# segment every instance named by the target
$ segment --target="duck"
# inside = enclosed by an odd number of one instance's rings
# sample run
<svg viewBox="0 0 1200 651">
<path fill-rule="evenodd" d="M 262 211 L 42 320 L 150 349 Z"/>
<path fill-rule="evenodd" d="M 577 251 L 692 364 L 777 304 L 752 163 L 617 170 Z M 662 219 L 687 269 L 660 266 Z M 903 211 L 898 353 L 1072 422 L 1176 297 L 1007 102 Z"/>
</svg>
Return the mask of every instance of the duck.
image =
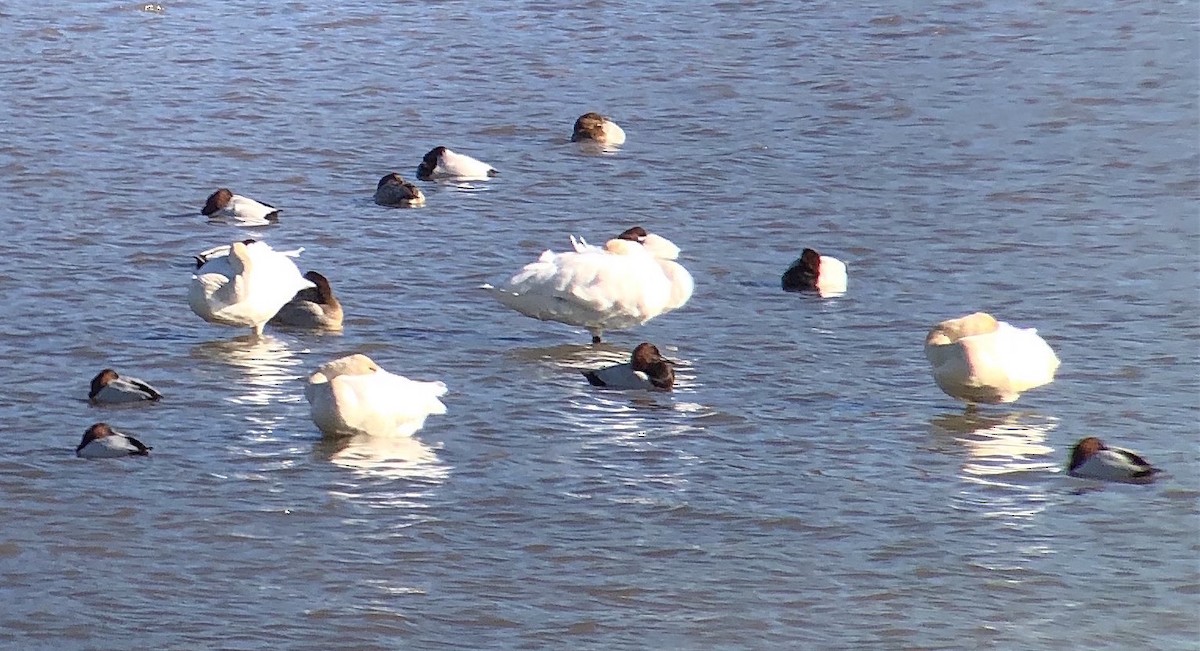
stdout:
<svg viewBox="0 0 1200 651">
<path fill-rule="evenodd" d="M 89 395 L 89 401 L 94 404 L 111 404 L 132 403 L 146 401 L 159 401 L 163 395 L 147 383 L 134 377 L 122 377 L 114 369 L 105 368 L 92 379 Z"/>
<path fill-rule="evenodd" d="M 623 144 L 626 139 L 624 131 L 610 118 L 595 112 L 589 112 L 582 115 L 575 121 L 571 142 L 593 142 L 598 144 L 615 146 Z"/>
<path fill-rule="evenodd" d="M 640 226 L 634 226 L 617 235 L 615 239 L 620 239 L 638 242 L 656 258 L 663 260 L 676 260 L 681 250 L 672 242 L 666 238 L 650 232 Z M 588 244 L 584 238 L 571 235 L 569 238 L 575 251 L 579 252 L 599 250 L 603 248 Z"/>
<path fill-rule="evenodd" d="M 410 435 L 422 427 L 427 416 L 446 414 L 446 406 L 438 399 L 447 393 L 447 386 L 441 381 L 415 381 L 386 371 L 365 354 L 355 353 L 328 362 L 320 366 L 309 376 L 305 390 L 305 396 L 310 405 L 310 414 L 314 423 L 326 436 L 335 437 L 360 435 L 387 436 Z"/>
<path fill-rule="evenodd" d="M 438 179 L 451 179 L 463 181 L 478 180 L 487 180 L 498 175 L 498 171 L 488 164 L 463 154 L 459 154 L 443 146 L 437 146 L 424 156 L 417 169 L 417 178 L 426 181 Z"/>
<path fill-rule="evenodd" d="M 583 372 L 584 376 L 592 386 L 620 389 L 651 390 L 671 391 L 675 380 L 673 363 L 662 356 L 656 346 L 648 342 L 642 342 L 632 350 L 630 362 Z"/>
<path fill-rule="evenodd" d="M 1022 329 L 1001 321 L 984 311 L 944 321 L 930 330 L 925 341 L 925 354 L 931 365 L 933 377 L 939 388 L 949 396 L 968 403 L 1008 403 L 1017 400 L 1022 393 L 1052 382 L 1060 361 L 1048 344 L 1032 328 Z"/>
<path fill-rule="evenodd" d="M 690 298 L 694 289 L 694 282 L 689 272 L 673 258 L 678 255 L 678 247 L 665 238 L 650 240 L 644 228 L 634 227 L 607 241 L 603 247 L 591 246 L 581 239 L 571 239 L 575 250 L 559 253 L 547 250 L 535 261 L 524 266 L 517 274 L 496 286 L 488 284 L 482 287 L 505 306 L 529 317 L 583 327 L 590 332 L 594 344 L 602 343 L 603 332 L 631 328 L 683 306 Z"/>
<path fill-rule="evenodd" d="M 137 439 L 112 429 L 107 423 L 99 422 L 90 426 L 85 432 L 80 443 L 76 449 L 76 456 L 82 458 L 114 458 L 130 456 L 146 456 L 153 448 L 144 444 Z"/>
<path fill-rule="evenodd" d="M 418 186 L 404 180 L 400 174 L 393 172 L 382 177 L 378 183 L 374 196 L 375 203 L 382 206 L 399 207 L 419 207 L 425 205 L 425 196 Z"/>
<path fill-rule="evenodd" d="M 310 328 L 329 329 L 342 329 L 343 315 L 342 305 L 335 295 L 327 278 L 318 272 L 309 270 L 303 277 L 313 283 L 314 287 L 301 290 L 271 318 L 270 323 Z"/>
<path fill-rule="evenodd" d="M 314 287 L 314 283 L 302 276 L 291 256 L 274 250 L 264 242 L 251 242 L 239 241 L 231 244 L 227 255 L 206 258 L 192 276 L 188 294 L 189 305 L 193 312 L 208 322 L 222 325 L 251 327 L 256 336 L 261 336 L 265 324 L 301 290 Z"/>
<path fill-rule="evenodd" d="M 1077 442 L 1073 448 L 1067 469 L 1069 475 L 1076 477 L 1118 482 L 1143 484 L 1152 482 L 1161 470 L 1152 466 L 1141 456 L 1127 449 L 1108 446 L 1098 437 L 1086 437 Z"/>
<path fill-rule="evenodd" d="M 220 188 L 208 197 L 204 206 L 201 211 L 202 215 L 210 217 L 222 217 L 231 218 L 245 222 L 266 223 L 278 221 L 280 211 L 272 206 L 241 195 L 234 194 L 227 188 Z"/>
<path fill-rule="evenodd" d="M 833 295 L 844 293 L 847 287 L 847 268 L 844 262 L 834 257 L 823 255 L 810 248 L 805 248 L 799 258 L 794 261 L 784 273 L 781 279 L 782 289 L 789 292 L 816 291 L 822 296 Z"/>
</svg>

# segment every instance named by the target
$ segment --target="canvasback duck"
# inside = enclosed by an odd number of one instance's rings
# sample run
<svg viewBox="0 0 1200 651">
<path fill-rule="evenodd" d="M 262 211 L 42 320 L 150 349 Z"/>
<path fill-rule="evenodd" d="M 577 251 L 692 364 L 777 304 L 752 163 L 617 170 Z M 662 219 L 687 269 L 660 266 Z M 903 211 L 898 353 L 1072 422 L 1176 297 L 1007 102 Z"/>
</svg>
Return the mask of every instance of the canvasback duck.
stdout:
<svg viewBox="0 0 1200 651">
<path fill-rule="evenodd" d="M 328 280 L 325 276 L 315 271 L 309 271 L 304 274 L 305 278 L 313 283 L 314 287 L 301 290 L 271 318 L 270 323 L 310 328 L 341 329 L 343 321 L 343 310 L 339 300 L 335 296 Z"/>
<path fill-rule="evenodd" d="M 1127 449 L 1107 446 L 1098 437 L 1087 437 L 1080 440 L 1073 448 L 1068 467 L 1068 474 L 1075 477 L 1127 483 L 1150 483 L 1161 470 L 1152 466 L 1141 456 Z"/>
<path fill-rule="evenodd" d="M 616 239 L 620 239 L 638 242 L 656 258 L 663 260 L 676 260 L 681 250 L 668 239 L 653 233 L 649 233 L 646 229 L 640 226 L 634 226 L 619 234 Z M 603 248 L 588 244 L 584 238 L 571 235 L 569 238 L 576 252 L 582 252 L 592 250 L 599 250 Z"/>
<path fill-rule="evenodd" d="M 375 203 L 383 206 L 396 207 L 419 207 L 425 205 L 425 197 L 422 191 L 415 185 L 404 180 L 400 174 L 393 172 L 382 177 L 378 183 L 374 196 Z"/>
<path fill-rule="evenodd" d="M 189 305 L 195 314 L 208 322 L 222 325 L 251 327 L 256 335 L 261 336 L 264 325 L 302 289 L 314 287 L 312 282 L 303 277 L 290 256 L 276 251 L 264 242 L 233 242 L 225 256 L 208 257 L 193 274 L 188 293 Z"/>
<path fill-rule="evenodd" d="M 574 251 L 558 253 L 549 250 L 498 287 L 483 285 L 502 304 L 530 317 L 584 327 L 591 333 L 593 343 L 600 343 L 604 331 L 621 330 L 637 326 L 682 306 L 689 300 L 694 289 L 694 282 L 689 272 L 675 260 L 658 255 L 678 256 L 678 248 L 663 237 L 653 240 L 653 250 L 644 244 L 648 238 L 645 229 L 635 227 L 610 240 L 601 248 L 573 238 Z"/>
<path fill-rule="evenodd" d="M 159 401 L 163 396 L 147 383 L 137 378 L 119 376 L 117 372 L 110 368 L 105 368 L 92 379 L 89 395 L 89 401 L 94 404 L 112 404 L 129 403 L 145 401 Z"/>
<path fill-rule="evenodd" d="M 571 142 L 592 142 L 604 145 L 622 145 L 626 139 L 624 131 L 610 118 L 595 112 L 588 112 L 578 118 L 575 122 Z"/>
<path fill-rule="evenodd" d="M 443 146 L 438 146 L 426 154 L 417 169 L 417 179 L 428 181 L 439 179 L 445 179 L 466 181 L 475 180 L 485 180 L 498 175 L 498 171 L 488 164 L 463 154 L 459 154 Z"/>
<path fill-rule="evenodd" d="M 656 346 L 645 341 L 634 348 L 629 362 L 582 373 L 592 386 L 620 389 L 658 390 L 671 391 L 675 380 L 673 363 L 662 356 Z"/>
<path fill-rule="evenodd" d="M 113 458 L 129 456 L 146 456 L 152 448 L 145 445 L 137 439 L 114 430 L 107 423 L 99 422 L 90 426 L 85 432 L 80 443 L 76 449 L 76 456 L 83 458 Z"/>
<path fill-rule="evenodd" d="M 353 354 L 329 362 L 321 366 L 309 377 L 305 392 L 312 420 L 321 431 L 328 436 L 367 435 L 409 435 L 421 428 L 429 415 L 446 414 L 446 406 L 438 399 L 448 391 L 445 383 L 415 381 L 386 371 L 364 354 Z"/>
<path fill-rule="evenodd" d="M 278 221 L 280 211 L 272 206 L 240 195 L 234 194 L 227 188 L 220 188 L 208 197 L 204 206 L 201 211 L 202 215 L 210 217 L 223 217 L 235 219 L 244 222 L 251 222 L 263 224 Z"/>
<path fill-rule="evenodd" d="M 841 294 L 847 290 L 847 272 L 845 263 L 833 257 L 822 255 L 810 248 L 805 248 L 800 257 L 792 263 L 782 276 L 781 282 L 783 291 L 793 292 L 815 290 L 822 296 Z"/>
<path fill-rule="evenodd" d="M 998 320 L 990 314 L 979 312 L 959 318 L 943 321 L 930 331 L 925 342 L 925 354 L 931 365 L 933 376 L 939 388 L 952 397 L 970 403 L 1006 403 L 1016 401 L 1021 393 L 1052 382 L 1060 361 L 1048 344 L 1032 329 L 1021 329 Z"/>
</svg>

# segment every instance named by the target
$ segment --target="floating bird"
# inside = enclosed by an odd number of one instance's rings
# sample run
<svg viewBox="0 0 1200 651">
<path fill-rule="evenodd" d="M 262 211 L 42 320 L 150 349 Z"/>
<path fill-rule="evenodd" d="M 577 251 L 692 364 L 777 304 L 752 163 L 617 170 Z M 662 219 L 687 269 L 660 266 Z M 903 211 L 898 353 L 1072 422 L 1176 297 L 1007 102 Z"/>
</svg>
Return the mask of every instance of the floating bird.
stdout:
<svg viewBox="0 0 1200 651">
<path fill-rule="evenodd" d="M 629 362 L 582 373 L 592 386 L 619 389 L 663 390 L 668 392 L 673 388 L 675 376 L 672 362 L 662 357 L 656 346 L 645 341 L 634 348 Z"/>
<path fill-rule="evenodd" d="M 575 123 L 573 133 L 571 138 L 572 142 L 593 142 L 604 145 L 622 145 L 626 139 L 624 131 L 608 117 L 595 112 L 588 112 L 578 118 Z"/>
<path fill-rule="evenodd" d="M 652 239 L 642 227 L 633 227 L 599 248 L 572 238 L 575 251 L 556 253 L 548 250 L 499 287 L 483 285 L 501 303 L 527 316 L 586 328 L 592 335 L 592 343 L 599 343 L 603 332 L 630 328 L 685 305 L 693 292 L 694 282 L 689 272 L 674 260 L 679 250 L 672 242 L 658 236 Z"/>
<path fill-rule="evenodd" d="M 231 244 L 223 244 L 211 248 L 201 252 L 193 256 L 196 270 L 200 268 L 209 261 L 228 256 L 231 249 Z M 300 247 L 294 250 L 278 252 L 292 258 L 296 258 L 305 251 L 304 247 Z M 256 239 L 243 239 L 242 243 L 248 245 L 252 245 L 256 243 Z"/>
<path fill-rule="evenodd" d="M 134 377 L 121 377 L 114 369 L 106 368 L 101 371 L 92 379 L 88 400 L 94 404 L 112 404 L 129 403 L 145 401 L 159 401 L 163 396 L 147 383 Z"/>
<path fill-rule="evenodd" d="M 341 329 L 343 320 L 343 309 L 335 295 L 327 278 L 316 271 L 307 271 L 303 277 L 313 283 L 314 287 L 301 290 L 273 316 L 269 323 L 310 328 Z"/>
<path fill-rule="evenodd" d="M 209 322 L 223 325 L 252 327 L 256 335 L 261 335 L 264 325 L 290 300 L 302 289 L 314 287 L 313 283 L 303 277 L 289 255 L 275 251 L 264 242 L 234 242 L 225 256 L 209 256 L 193 274 L 188 293 L 189 304 L 194 313 Z"/>
<path fill-rule="evenodd" d="M 114 430 L 108 424 L 100 422 L 92 425 L 85 432 L 80 443 L 76 449 L 76 456 L 84 458 L 113 458 L 129 456 L 147 455 L 152 448 L 143 444 L 137 439 Z"/>
<path fill-rule="evenodd" d="M 934 378 L 939 388 L 952 397 L 970 403 L 1006 403 L 1016 401 L 1021 393 L 1052 382 L 1060 361 L 1047 343 L 1032 329 L 1021 329 L 997 320 L 990 314 L 979 312 L 960 318 L 943 321 L 930 331 L 925 342 L 925 354 L 931 365 Z"/>
<path fill-rule="evenodd" d="M 392 172 L 382 177 L 378 183 L 374 196 L 375 203 L 383 206 L 400 207 L 418 207 L 425 205 L 425 197 L 422 191 L 415 185 L 404 180 L 399 173 Z"/>
<path fill-rule="evenodd" d="M 783 290 L 793 292 L 809 290 L 815 290 L 822 296 L 841 294 L 847 290 L 847 274 L 845 262 L 829 256 L 821 255 L 813 249 L 805 248 L 800 257 L 792 263 L 782 276 L 781 282 Z"/>
<path fill-rule="evenodd" d="M 417 169 L 417 175 L 418 179 L 427 181 L 439 179 L 447 179 L 464 181 L 477 180 L 486 180 L 499 174 L 492 166 L 466 155 L 456 153 L 443 146 L 438 146 L 426 154 Z"/>
<path fill-rule="evenodd" d="M 220 188 L 208 197 L 204 206 L 201 211 L 202 215 L 212 217 L 226 217 L 245 222 L 265 223 L 278 221 L 280 211 L 272 206 L 243 196 L 234 194 L 228 188 Z"/>
<path fill-rule="evenodd" d="M 1152 466 L 1143 458 L 1134 452 L 1121 448 L 1106 446 L 1098 437 L 1088 437 L 1080 440 L 1073 448 L 1068 467 L 1068 474 L 1075 477 L 1127 483 L 1150 483 L 1161 470 Z"/>
<path fill-rule="evenodd" d="M 313 422 L 327 436 L 370 435 L 409 435 L 422 427 L 427 416 L 446 413 L 446 406 L 438 399 L 448 391 L 445 383 L 416 381 L 387 372 L 365 355 L 353 354 L 329 362 L 319 367 L 309 378 L 305 391 Z"/>
</svg>

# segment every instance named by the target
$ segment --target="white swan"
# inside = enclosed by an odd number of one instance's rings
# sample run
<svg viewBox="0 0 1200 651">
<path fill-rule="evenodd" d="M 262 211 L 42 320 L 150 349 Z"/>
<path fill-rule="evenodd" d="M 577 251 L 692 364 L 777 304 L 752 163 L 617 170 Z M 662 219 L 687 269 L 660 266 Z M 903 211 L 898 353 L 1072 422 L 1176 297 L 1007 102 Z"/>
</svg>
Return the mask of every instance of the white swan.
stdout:
<svg viewBox="0 0 1200 651">
<path fill-rule="evenodd" d="M 654 390 L 670 391 L 673 387 L 675 376 L 672 362 L 662 357 L 656 346 L 647 342 L 643 342 L 633 349 L 629 362 L 582 373 L 592 386 L 619 389 Z"/>
<path fill-rule="evenodd" d="M 243 196 L 234 194 L 228 188 L 220 188 L 208 197 L 205 205 L 201 211 L 202 215 L 212 217 L 229 217 L 240 221 L 261 224 L 278 221 L 280 211 L 272 206 Z"/>
<path fill-rule="evenodd" d="M 595 112 L 589 112 L 581 116 L 575 121 L 571 142 L 592 142 L 603 145 L 622 145 L 626 139 L 624 131 L 608 117 Z"/>
<path fill-rule="evenodd" d="M 194 255 L 195 268 L 199 269 L 211 260 L 228 256 L 231 249 L 231 244 L 221 244 L 213 247 Z M 304 246 L 299 248 L 287 251 L 281 251 L 277 252 L 292 258 L 297 258 L 305 251 Z M 254 239 L 243 239 L 242 243 L 248 245 L 252 245 L 258 242 Z"/>
<path fill-rule="evenodd" d="M 925 342 L 925 353 L 931 365 L 933 376 L 939 388 L 952 397 L 970 403 L 1006 403 L 1016 401 L 1021 393 L 1052 382 L 1060 361 L 1047 343 L 1032 329 L 1021 329 L 997 320 L 990 314 L 979 312 L 960 318 L 943 321 L 930 331 Z"/>
<path fill-rule="evenodd" d="M 694 289 L 694 282 L 689 272 L 674 260 L 659 257 L 643 243 L 650 237 L 643 228 L 634 227 L 599 248 L 573 238 L 574 251 L 559 253 L 547 251 L 499 287 L 483 285 L 501 303 L 527 316 L 584 327 L 591 333 L 593 343 L 600 343 L 603 331 L 625 329 L 640 325 L 657 316 L 681 307 L 689 300 Z M 657 238 L 651 244 L 660 255 L 677 256 L 678 248 L 664 238 Z"/>
<path fill-rule="evenodd" d="M 404 180 L 400 174 L 393 172 L 382 177 L 378 183 L 374 196 L 375 203 L 382 206 L 401 207 L 419 207 L 424 205 L 426 200 L 422 191 L 415 185 Z"/>
<path fill-rule="evenodd" d="M 79 445 L 76 449 L 76 456 L 83 458 L 113 458 L 129 456 L 147 455 L 152 448 L 145 445 L 135 438 L 116 431 L 105 423 L 95 423 L 86 430 Z"/>
<path fill-rule="evenodd" d="M 256 335 L 262 335 L 263 326 L 300 290 L 313 287 L 313 283 L 302 276 L 290 256 L 274 251 L 266 242 L 231 243 L 228 255 L 207 258 L 192 276 L 188 294 L 189 304 L 194 313 L 209 322 L 223 325 L 252 327 Z"/>
<path fill-rule="evenodd" d="M 448 391 L 445 383 L 415 381 L 387 372 L 365 355 L 353 354 L 329 362 L 319 367 L 309 378 L 304 394 L 309 403 L 312 420 L 323 433 L 330 436 L 364 435 L 409 435 L 422 427 L 427 416 L 446 413 L 446 406 L 438 399 Z"/>
<path fill-rule="evenodd" d="M 302 289 L 271 318 L 270 323 L 308 328 L 341 329 L 344 316 L 342 305 L 335 295 L 327 278 L 316 271 L 309 271 L 304 274 L 305 278 L 314 284 L 314 288 Z"/>
<path fill-rule="evenodd" d="M 456 153 L 443 146 L 438 146 L 426 154 L 417 169 L 417 179 L 428 181 L 441 178 L 465 181 L 474 180 L 486 180 L 499 174 L 492 166 L 466 155 Z"/>
<path fill-rule="evenodd" d="M 790 265 L 781 278 L 782 289 L 786 291 L 795 291 L 816 290 L 820 296 L 836 295 L 845 293 L 847 286 L 847 268 L 844 262 L 830 256 L 822 255 L 810 248 L 804 248 L 801 256 Z"/>
<path fill-rule="evenodd" d="M 1068 467 L 1068 474 L 1075 477 L 1129 483 L 1150 483 L 1161 470 L 1150 465 L 1144 458 L 1127 449 L 1107 446 L 1098 437 L 1086 437 L 1078 442 L 1073 448 Z"/>
<path fill-rule="evenodd" d="M 105 368 L 92 379 L 89 394 L 89 401 L 95 404 L 112 404 L 129 403 L 145 401 L 159 401 L 163 396 L 147 383 L 137 378 L 119 376 L 116 371 L 110 368 Z"/>
</svg>

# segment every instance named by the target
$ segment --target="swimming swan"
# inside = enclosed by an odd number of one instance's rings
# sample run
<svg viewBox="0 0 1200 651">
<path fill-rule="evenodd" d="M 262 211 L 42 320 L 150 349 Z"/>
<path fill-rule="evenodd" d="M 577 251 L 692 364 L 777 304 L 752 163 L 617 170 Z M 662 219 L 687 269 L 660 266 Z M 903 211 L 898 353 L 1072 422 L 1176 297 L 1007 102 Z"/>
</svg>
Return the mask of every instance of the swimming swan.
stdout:
<svg viewBox="0 0 1200 651">
<path fill-rule="evenodd" d="M 234 194 L 228 188 L 220 188 L 208 197 L 204 206 L 201 211 L 202 215 L 212 217 L 226 217 L 245 222 L 252 222 L 262 224 L 278 221 L 280 211 L 272 206 L 243 196 Z"/>
<path fill-rule="evenodd" d="M 633 349 L 629 362 L 582 373 L 592 386 L 619 389 L 659 390 L 669 391 L 673 388 L 675 376 L 672 362 L 662 357 L 656 346 L 647 342 L 643 342 Z"/>
<path fill-rule="evenodd" d="M 230 245 L 228 255 L 207 258 L 193 274 L 188 293 L 189 306 L 198 316 L 211 323 L 233 326 L 250 326 L 258 336 L 262 334 L 263 327 L 299 290 L 314 287 L 314 283 L 304 278 L 290 256 L 275 251 L 264 242 L 236 242 Z"/>
<path fill-rule="evenodd" d="M 422 427 L 427 416 L 446 413 L 446 406 L 438 399 L 448 391 L 445 383 L 415 381 L 387 372 L 365 355 L 353 354 L 323 364 L 310 376 L 304 392 L 309 403 L 312 420 L 321 431 L 328 436 L 367 435 L 410 435 Z"/>
<path fill-rule="evenodd" d="M 578 118 L 575 122 L 571 142 L 593 142 L 604 145 L 622 145 L 626 139 L 624 131 L 608 117 L 595 112 L 588 112 Z"/>
<path fill-rule="evenodd" d="M 417 178 L 421 180 L 450 179 L 465 181 L 474 180 L 486 180 L 499 174 L 492 166 L 466 155 L 456 153 L 443 146 L 438 146 L 426 154 L 417 169 Z"/>
<path fill-rule="evenodd" d="M 80 443 L 76 449 L 76 456 L 83 458 L 115 458 L 129 456 L 146 456 L 152 448 L 145 445 L 135 438 L 113 430 L 108 424 L 102 422 L 93 424 L 85 432 Z"/>
<path fill-rule="evenodd" d="M 997 320 L 990 314 L 979 312 L 964 317 L 943 321 L 930 331 L 925 342 L 925 354 L 931 365 L 933 376 L 939 388 L 952 397 L 970 403 L 1006 403 L 1016 401 L 1021 393 L 1051 382 L 1060 363 L 1056 355 L 1034 329 L 1021 329 Z"/>
<path fill-rule="evenodd" d="M 843 294 L 847 287 L 847 269 L 845 263 L 830 256 L 822 255 L 810 248 L 805 248 L 800 258 L 794 261 L 784 273 L 781 279 L 782 290 L 794 292 L 809 290 L 815 290 L 822 296 Z"/>
<path fill-rule="evenodd" d="M 1068 474 L 1075 477 L 1129 483 L 1150 483 L 1161 470 L 1150 465 L 1144 458 L 1129 450 L 1105 445 L 1098 437 L 1087 437 L 1079 441 L 1073 448 L 1068 467 Z"/>
<path fill-rule="evenodd" d="M 599 343 L 605 330 L 621 330 L 640 325 L 655 317 L 679 308 L 689 300 L 694 289 L 694 282 L 689 272 L 677 262 L 655 255 L 678 255 L 678 248 L 664 238 L 653 241 L 654 250 L 644 245 L 649 236 L 644 229 L 635 226 L 598 248 L 573 238 L 574 251 L 555 253 L 549 250 L 498 287 L 483 285 L 485 289 L 504 305 L 530 317 L 584 327 L 591 333 L 593 343 Z"/>
<path fill-rule="evenodd" d="M 94 404 L 112 404 L 129 403 L 145 401 L 159 401 L 163 396 L 147 383 L 134 377 L 121 377 L 111 367 L 101 370 L 92 380 L 88 400 Z"/>
</svg>

